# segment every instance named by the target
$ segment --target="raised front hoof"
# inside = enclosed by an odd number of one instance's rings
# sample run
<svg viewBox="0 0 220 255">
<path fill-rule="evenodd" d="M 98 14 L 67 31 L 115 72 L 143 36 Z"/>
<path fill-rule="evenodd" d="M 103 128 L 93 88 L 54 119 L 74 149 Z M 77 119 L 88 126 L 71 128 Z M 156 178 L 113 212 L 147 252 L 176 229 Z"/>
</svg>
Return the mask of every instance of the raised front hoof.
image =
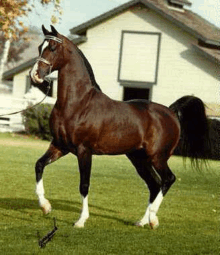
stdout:
<svg viewBox="0 0 220 255">
<path fill-rule="evenodd" d="M 159 227 L 159 221 L 157 216 L 155 217 L 152 219 L 151 219 L 149 224 L 151 229 L 155 230 L 156 229 Z"/>
<path fill-rule="evenodd" d="M 44 215 L 46 215 L 50 213 L 52 209 L 51 205 L 48 200 L 45 202 L 46 203 L 40 205 L 40 206 L 42 210 Z"/>
</svg>

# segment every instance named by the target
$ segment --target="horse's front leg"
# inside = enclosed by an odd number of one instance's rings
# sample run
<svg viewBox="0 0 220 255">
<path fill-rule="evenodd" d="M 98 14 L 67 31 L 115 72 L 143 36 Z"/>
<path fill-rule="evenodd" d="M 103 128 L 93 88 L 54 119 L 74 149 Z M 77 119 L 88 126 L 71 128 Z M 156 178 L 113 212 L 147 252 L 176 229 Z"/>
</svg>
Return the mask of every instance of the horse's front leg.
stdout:
<svg viewBox="0 0 220 255">
<path fill-rule="evenodd" d="M 79 228 L 83 228 L 86 221 L 89 217 L 88 197 L 89 188 L 90 182 L 91 166 L 92 162 L 92 155 L 90 151 L 91 150 L 89 150 L 83 146 L 78 147 L 78 151 L 77 155 L 79 167 L 80 175 L 80 184 L 79 188 L 81 196 L 82 196 L 82 209 L 80 217 L 78 220 L 74 225 L 74 226 Z"/>
<path fill-rule="evenodd" d="M 44 214 L 46 214 L 50 213 L 51 209 L 51 206 L 49 201 L 45 198 L 44 193 L 43 179 L 42 177 L 45 166 L 55 161 L 62 156 L 66 154 L 67 153 L 64 153 L 59 149 L 52 144 L 51 144 L 49 148 L 45 154 L 36 162 L 35 170 L 36 176 L 36 193 L 38 197 L 40 207 L 42 208 Z"/>
</svg>

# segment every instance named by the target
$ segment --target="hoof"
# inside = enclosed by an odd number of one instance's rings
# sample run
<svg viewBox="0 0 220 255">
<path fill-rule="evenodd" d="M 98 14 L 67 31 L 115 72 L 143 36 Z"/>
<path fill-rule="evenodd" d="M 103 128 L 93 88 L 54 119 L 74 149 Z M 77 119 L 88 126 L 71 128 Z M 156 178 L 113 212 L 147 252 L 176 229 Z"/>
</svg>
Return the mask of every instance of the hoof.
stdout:
<svg viewBox="0 0 220 255">
<path fill-rule="evenodd" d="M 73 227 L 74 225 L 74 228 L 84 228 L 84 224 L 76 223 L 74 223 Z"/>
<path fill-rule="evenodd" d="M 158 218 L 156 215 L 151 221 L 150 219 L 150 224 L 149 224 L 152 230 L 153 229 L 154 230 L 158 228 L 159 227 L 159 223 Z"/>
<path fill-rule="evenodd" d="M 139 221 L 134 224 L 134 225 L 138 227 L 144 227 L 145 224 L 143 222 Z"/>
<path fill-rule="evenodd" d="M 47 199 L 44 203 L 45 204 L 40 205 L 44 215 L 46 215 L 50 213 L 52 209 L 51 206 L 51 205 Z"/>
<path fill-rule="evenodd" d="M 74 228 L 84 228 L 85 223 L 86 221 L 89 217 L 90 216 L 86 216 L 84 219 L 84 217 L 80 217 L 78 221 L 73 224 Z"/>
<path fill-rule="evenodd" d="M 73 224 L 74 228 L 84 228 L 85 221 L 79 220 Z"/>
</svg>

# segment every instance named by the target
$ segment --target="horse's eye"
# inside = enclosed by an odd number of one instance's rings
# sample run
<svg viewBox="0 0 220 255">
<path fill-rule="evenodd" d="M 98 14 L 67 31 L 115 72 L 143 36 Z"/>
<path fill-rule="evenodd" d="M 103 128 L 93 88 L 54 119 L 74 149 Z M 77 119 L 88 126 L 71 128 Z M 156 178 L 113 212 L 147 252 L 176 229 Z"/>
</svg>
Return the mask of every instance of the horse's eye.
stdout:
<svg viewBox="0 0 220 255">
<path fill-rule="evenodd" d="M 56 50 L 56 46 L 49 45 L 49 50 L 52 51 L 52 52 Z"/>
</svg>

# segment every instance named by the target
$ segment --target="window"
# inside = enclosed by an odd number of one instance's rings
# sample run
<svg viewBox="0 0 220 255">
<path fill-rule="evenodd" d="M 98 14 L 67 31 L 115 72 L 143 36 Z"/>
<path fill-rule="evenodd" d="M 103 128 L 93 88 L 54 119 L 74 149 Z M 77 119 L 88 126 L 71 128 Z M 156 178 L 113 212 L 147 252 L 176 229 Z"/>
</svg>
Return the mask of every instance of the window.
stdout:
<svg viewBox="0 0 220 255">
<path fill-rule="evenodd" d="M 144 32 L 130 31 L 122 31 L 121 44 L 120 54 L 119 59 L 119 63 L 118 80 L 122 85 L 127 82 L 131 83 L 153 84 L 157 84 L 158 66 L 159 58 L 160 42 L 161 34 L 159 33 Z"/>
</svg>

